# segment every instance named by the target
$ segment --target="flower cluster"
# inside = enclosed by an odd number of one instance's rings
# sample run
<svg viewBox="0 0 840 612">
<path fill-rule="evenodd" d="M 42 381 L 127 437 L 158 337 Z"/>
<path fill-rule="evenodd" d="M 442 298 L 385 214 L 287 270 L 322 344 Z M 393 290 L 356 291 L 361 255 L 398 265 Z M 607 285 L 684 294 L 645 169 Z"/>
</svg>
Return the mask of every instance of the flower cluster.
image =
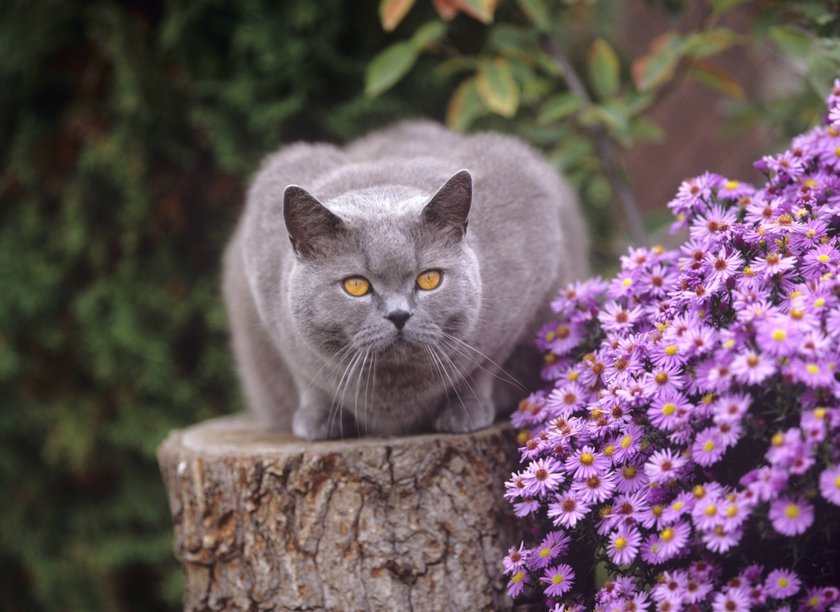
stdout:
<svg viewBox="0 0 840 612">
<path fill-rule="evenodd" d="M 591 558 L 594 552 L 614 577 L 596 594 L 596 609 L 681 609 L 698 605 L 716 610 L 739 610 L 762 606 L 838 609 L 837 590 L 829 586 L 808 590 L 790 566 L 768 572 L 752 564 L 726 583 L 722 574 L 736 557 L 749 564 L 750 552 L 765 546 L 780 556 L 792 542 L 817 532 L 823 550 L 830 541 L 832 523 L 840 520 L 840 231 L 840 78 L 829 97 L 826 124 L 794 139 L 789 150 L 755 163 L 769 178 L 760 188 L 709 173 L 684 182 L 669 205 L 676 217 L 675 229 L 688 228 L 689 239 L 678 249 L 632 248 L 621 260 L 621 271 L 609 282 L 596 278 L 568 286 L 552 304 L 555 320 L 540 330 L 537 345 L 546 354 L 542 375 L 552 386 L 521 401 L 511 420 L 520 433 L 522 467 L 506 484 L 506 495 L 519 517 L 528 517 L 546 536 L 537 546 L 512 548 L 505 560 L 509 594 L 515 597 L 525 590 L 542 589 L 550 605 L 569 610 L 582 601 L 575 591 L 575 576 L 592 568 L 575 565 L 568 549 L 573 541 Z"/>
</svg>

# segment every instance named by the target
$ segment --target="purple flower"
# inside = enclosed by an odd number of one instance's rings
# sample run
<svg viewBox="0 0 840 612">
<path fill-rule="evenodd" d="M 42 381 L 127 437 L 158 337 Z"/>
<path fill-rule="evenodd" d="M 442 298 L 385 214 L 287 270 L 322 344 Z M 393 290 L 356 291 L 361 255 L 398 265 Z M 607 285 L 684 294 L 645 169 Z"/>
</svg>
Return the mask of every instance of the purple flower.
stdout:
<svg viewBox="0 0 840 612">
<path fill-rule="evenodd" d="M 725 450 L 725 446 L 718 431 L 713 428 L 707 428 L 698 434 L 691 448 L 691 457 L 694 462 L 703 466 L 709 466 L 719 461 L 722 457 Z"/>
<path fill-rule="evenodd" d="M 670 449 L 653 452 L 644 467 L 646 474 L 652 483 L 656 484 L 665 483 L 670 480 L 678 478 L 681 470 L 686 464 L 687 460 L 683 457 L 676 454 Z"/>
<path fill-rule="evenodd" d="M 544 496 L 547 492 L 555 490 L 563 481 L 564 477 L 561 471 L 559 463 L 550 458 L 542 458 L 531 462 L 528 467 L 523 476 L 523 480 L 525 485 L 525 494 L 532 496 Z"/>
<path fill-rule="evenodd" d="M 636 557 L 639 551 L 639 547 L 642 538 L 637 529 L 631 526 L 622 525 L 609 537 L 609 545 L 607 551 L 610 558 L 616 564 L 623 565 L 631 563 Z"/>
<path fill-rule="evenodd" d="M 790 536 L 797 535 L 805 532 L 810 527 L 814 520 L 814 514 L 813 507 L 807 502 L 802 499 L 793 499 L 786 497 L 781 497 L 770 505 L 769 517 L 773 526 L 779 533 Z"/>
<path fill-rule="evenodd" d="M 821 473 L 819 481 L 820 492 L 825 499 L 835 505 L 840 505 L 840 465 L 833 465 Z"/>
<path fill-rule="evenodd" d="M 554 501 L 549 504 L 547 512 L 547 516 L 552 519 L 555 526 L 561 526 L 572 529 L 590 510 L 590 506 L 582 501 L 575 492 L 571 491 L 561 495 L 557 495 Z"/>
<path fill-rule="evenodd" d="M 765 582 L 765 587 L 768 594 L 772 597 L 780 599 L 791 597 L 799 591 L 801 583 L 796 574 L 790 570 L 778 569 L 769 573 Z"/>
<path fill-rule="evenodd" d="M 547 570 L 544 575 L 539 580 L 549 586 L 545 590 L 545 594 L 551 597 L 562 595 L 571 589 L 574 584 L 575 572 L 568 564 L 562 563 Z"/>
</svg>

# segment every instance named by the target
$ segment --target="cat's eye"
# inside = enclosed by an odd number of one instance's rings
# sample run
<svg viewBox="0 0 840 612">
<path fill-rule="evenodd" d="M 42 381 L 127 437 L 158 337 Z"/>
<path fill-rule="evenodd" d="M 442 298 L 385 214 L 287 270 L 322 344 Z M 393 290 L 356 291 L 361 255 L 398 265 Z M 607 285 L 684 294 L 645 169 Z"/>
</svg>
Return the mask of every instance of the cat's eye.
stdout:
<svg viewBox="0 0 840 612">
<path fill-rule="evenodd" d="M 344 279 L 343 286 L 346 292 L 352 296 L 357 297 L 361 297 L 369 293 L 371 288 L 370 282 L 366 278 L 359 276 L 354 276 Z"/>
<path fill-rule="evenodd" d="M 435 289 L 439 286 L 442 280 L 442 273 L 438 270 L 431 269 L 433 270 L 426 270 L 417 276 L 416 283 L 419 288 L 426 291 Z"/>
</svg>

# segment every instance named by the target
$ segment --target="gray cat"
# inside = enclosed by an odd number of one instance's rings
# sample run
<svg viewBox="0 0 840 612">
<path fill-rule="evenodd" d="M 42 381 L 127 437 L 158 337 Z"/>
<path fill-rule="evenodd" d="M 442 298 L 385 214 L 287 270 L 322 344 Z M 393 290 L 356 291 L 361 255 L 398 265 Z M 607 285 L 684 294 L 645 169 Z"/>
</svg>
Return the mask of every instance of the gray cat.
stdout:
<svg viewBox="0 0 840 612">
<path fill-rule="evenodd" d="M 560 285 L 586 273 L 585 232 L 571 191 L 547 162 L 518 140 L 495 134 L 457 135 L 431 122 L 400 123 L 341 148 L 324 144 L 294 144 L 268 157 L 250 188 L 246 209 L 224 256 L 224 291 L 238 368 L 249 404 L 264 422 L 310 440 L 352 435 L 398 435 L 426 431 L 467 432 L 488 426 L 538 382 L 539 358 L 532 344 L 537 327 L 548 315 L 547 305 Z"/>
</svg>

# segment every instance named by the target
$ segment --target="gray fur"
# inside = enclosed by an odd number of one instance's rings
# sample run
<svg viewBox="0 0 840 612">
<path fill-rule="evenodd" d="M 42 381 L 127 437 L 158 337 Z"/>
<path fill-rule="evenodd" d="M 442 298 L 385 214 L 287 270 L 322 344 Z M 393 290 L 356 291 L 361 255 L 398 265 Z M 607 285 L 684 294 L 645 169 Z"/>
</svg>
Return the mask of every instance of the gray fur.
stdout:
<svg viewBox="0 0 840 612">
<path fill-rule="evenodd" d="M 539 368 L 532 342 L 536 328 L 547 316 L 547 305 L 559 286 L 586 273 L 585 233 L 572 193 L 547 162 L 518 140 L 496 134 L 456 135 L 431 122 L 405 122 L 380 131 L 343 148 L 320 144 L 294 144 L 268 157 L 250 188 L 246 210 L 225 253 L 224 288 L 235 354 L 246 397 L 256 414 L 269 424 L 311 439 L 363 434 L 394 435 L 428 431 L 464 432 L 487 426 L 524 394 L 505 372 L 516 371 L 530 387 Z M 360 274 L 371 281 L 373 292 L 361 298 L 346 294 L 341 279 Z M 415 288 L 415 276 L 427 269 L 444 270 L 440 287 L 429 292 Z M 401 332 L 386 316 L 397 309 L 412 313 Z M 461 208 L 469 175 L 454 175 L 464 168 L 472 175 L 472 203 Z M 449 189 L 442 204 L 430 205 L 433 196 L 446 184 Z M 466 231 L 457 224 L 469 208 Z"/>
</svg>

